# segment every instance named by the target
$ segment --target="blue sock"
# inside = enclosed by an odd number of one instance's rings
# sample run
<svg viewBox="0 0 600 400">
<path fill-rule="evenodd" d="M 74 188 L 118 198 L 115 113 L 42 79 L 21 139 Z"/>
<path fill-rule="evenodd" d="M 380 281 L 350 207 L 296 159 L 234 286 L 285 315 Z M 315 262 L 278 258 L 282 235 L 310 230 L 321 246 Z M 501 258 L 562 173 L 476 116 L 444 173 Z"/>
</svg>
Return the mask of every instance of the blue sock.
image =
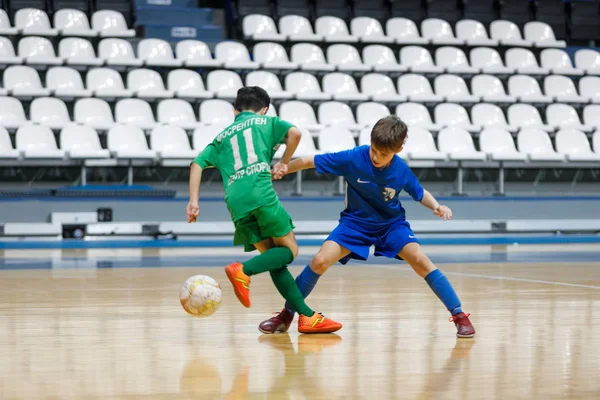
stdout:
<svg viewBox="0 0 600 400">
<path fill-rule="evenodd" d="M 439 269 L 436 269 L 428 274 L 425 278 L 425 280 L 436 295 L 441 300 L 453 316 L 461 312 L 462 312 L 460 300 L 449 281 Z"/>
<path fill-rule="evenodd" d="M 321 275 L 318 274 L 312 271 L 308 264 L 303 270 L 297 277 L 295 281 L 303 296 L 305 298 L 311 293 Z M 287 310 L 293 314 L 295 312 L 290 305 L 286 301 L 285 306 Z"/>
</svg>

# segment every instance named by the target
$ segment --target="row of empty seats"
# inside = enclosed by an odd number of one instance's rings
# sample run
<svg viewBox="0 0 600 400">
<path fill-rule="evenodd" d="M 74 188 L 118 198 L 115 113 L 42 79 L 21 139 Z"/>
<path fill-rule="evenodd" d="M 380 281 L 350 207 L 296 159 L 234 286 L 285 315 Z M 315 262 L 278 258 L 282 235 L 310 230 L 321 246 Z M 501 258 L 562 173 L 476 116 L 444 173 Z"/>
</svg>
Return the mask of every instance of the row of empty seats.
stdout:
<svg viewBox="0 0 600 400">
<path fill-rule="evenodd" d="M 580 104 L 600 102 L 600 76 L 587 76 L 580 79 L 577 88 L 573 80 L 564 75 L 547 75 L 543 80 L 543 91 L 537 80 L 527 75 L 513 75 L 508 78 L 506 90 L 502 81 L 498 77 L 486 74 L 476 75 L 470 80 L 470 88 L 461 76 L 446 74 L 438 75 L 431 81 L 423 75 L 407 73 L 393 79 L 382 73 L 371 73 L 361 76 L 358 83 L 350 74 L 335 72 L 325 74 L 320 84 L 316 76 L 306 72 L 293 72 L 286 75 L 282 83 L 277 75 L 269 71 L 252 71 L 245 76 L 245 83 L 236 72 L 228 70 L 213 70 L 206 75 L 206 84 L 198 72 L 185 69 L 171 70 L 167 75 L 166 86 L 161 75 L 155 70 L 140 68 L 129 70 L 126 75 L 127 87 L 120 73 L 110 68 L 91 68 L 85 75 L 85 87 L 80 72 L 70 67 L 51 67 L 46 73 L 44 87 L 36 69 L 28 66 L 11 66 L 4 71 L 3 84 L 0 94 L 23 98 L 28 98 L 52 95 L 64 99 L 87 97 L 95 97 L 111 99 L 137 97 L 149 100 L 176 97 L 194 100 L 214 98 L 233 99 L 242 86 L 261 86 L 276 100 L 297 99 L 307 101 L 323 101 L 332 100 L 360 102 L 369 100 L 390 103 L 409 101 L 431 103 L 447 101 L 470 103 L 482 101 L 496 103 L 550 103 L 554 101 Z"/>
<path fill-rule="evenodd" d="M 74 122 L 87 125 L 100 131 L 108 130 L 119 124 L 126 124 L 149 130 L 165 124 L 177 126 L 190 131 L 207 125 L 221 127 L 233 123 L 233 108 L 230 102 L 222 100 L 208 100 L 201 103 L 197 115 L 190 103 L 179 99 L 167 99 L 158 103 L 155 115 L 149 103 L 140 99 L 124 99 L 117 102 L 113 113 L 108 103 L 100 99 L 82 99 L 75 102 L 72 120 L 65 103 L 55 98 L 37 98 L 31 103 L 27 117 L 23 106 L 18 99 L 0 96 L 0 126 L 13 130 L 32 123 L 36 123 L 58 130 Z M 448 127 L 459 127 L 471 132 L 478 132 L 489 127 L 500 128 L 512 132 L 533 128 L 551 132 L 561 129 L 570 128 L 591 132 L 600 130 L 600 105 L 588 105 L 582 111 L 583 121 L 572 106 L 565 104 L 551 104 L 545 110 L 545 123 L 537 108 L 526 104 L 512 104 L 505 114 L 501 108 L 494 104 L 480 103 L 473 106 L 470 113 L 461 105 L 453 103 L 440 103 L 433 110 L 434 119 L 425 105 L 414 103 L 401 103 L 394 108 L 394 113 L 404 120 L 411 129 L 417 127 L 436 132 Z M 346 103 L 331 101 L 322 103 L 315 109 L 306 103 L 293 100 L 282 103 L 278 108 L 272 105 L 269 110 L 269 115 L 276 115 L 308 130 L 316 136 L 324 129 L 331 126 L 343 127 L 357 133 L 365 128 L 370 128 L 380 119 L 390 114 L 390 109 L 381 103 L 365 102 L 358 105 L 355 115 Z"/>
<path fill-rule="evenodd" d="M 14 159 L 23 158 L 31 160 L 63 159 L 82 160 L 114 158 L 136 160 L 179 159 L 188 162 L 207 146 L 220 131 L 219 127 L 196 128 L 192 137 L 192 146 L 184 130 L 175 126 L 163 126 L 153 129 L 149 138 L 150 146 L 141 128 L 128 125 L 117 125 L 107 132 L 107 149 L 102 148 L 97 132 L 89 126 L 71 124 L 61 131 L 58 147 L 54 134 L 47 126 L 29 125 L 19 128 L 15 136 L 16 148 L 13 148 L 9 135 L 4 128 L 0 128 L 0 159 Z M 450 161 L 509 161 L 600 162 L 600 132 L 595 133 L 592 146 L 584 133 L 575 129 L 562 129 L 555 135 L 556 149 L 546 131 L 533 128 L 523 130 L 517 135 L 516 144 L 510 133 L 500 128 L 484 129 L 479 139 L 479 150 L 475 145 L 472 137 L 465 129 L 452 127 L 441 130 L 437 137 L 437 146 L 431 133 L 423 128 L 411 128 L 405 148 L 398 154 L 403 158 L 411 160 Z M 353 148 L 356 144 L 355 139 L 346 128 L 330 127 L 322 131 L 317 140 L 318 150 L 309 134 L 303 134 L 296 153 L 296 157 L 324 152 L 333 152 Z M 358 144 L 370 144 L 370 128 L 364 128 L 359 135 Z M 280 157 L 284 149 L 283 145 L 275 155 Z"/>
<path fill-rule="evenodd" d="M 379 20 L 368 17 L 357 17 L 351 20 L 350 29 L 341 17 L 325 16 L 316 19 L 314 30 L 307 18 L 295 15 L 284 16 L 279 21 L 279 29 L 269 16 L 253 14 L 244 17 L 242 24 L 244 37 L 259 41 L 312 41 L 413 44 L 488 46 L 566 47 L 566 41 L 557 40 L 551 27 L 544 22 L 534 21 L 525 24 L 522 35 L 517 25 L 510 21 L 496 20 L 490 24 L 490 35 L 481 22 L 470 19 L 461 20 L 456 23 L 455 32 L 447 21 L 436 18 L 427 18 L 420 23 L 421 34 L 413 21 L 406 18 L 391 18 L 385 22 L 385 32 Z"/>
<path fill-rule="evenodd" d="M 52 27 L 46 11 L 34 8 L 21 8 L 15 14 L 13 27 L 5 10 L 0 9 L 0 35 L 19 35 L 60 36 L 109 37 L 135 37 L 135 30 L 129 29 L 123 16 L 120 12 L 113 10 L 100 10 L 92 13 L 91 26 L 86 14 L 81 11 L 67 8 L 59 10 L 55 13 L 53 18 L 54 22 Z"/>
</svg>

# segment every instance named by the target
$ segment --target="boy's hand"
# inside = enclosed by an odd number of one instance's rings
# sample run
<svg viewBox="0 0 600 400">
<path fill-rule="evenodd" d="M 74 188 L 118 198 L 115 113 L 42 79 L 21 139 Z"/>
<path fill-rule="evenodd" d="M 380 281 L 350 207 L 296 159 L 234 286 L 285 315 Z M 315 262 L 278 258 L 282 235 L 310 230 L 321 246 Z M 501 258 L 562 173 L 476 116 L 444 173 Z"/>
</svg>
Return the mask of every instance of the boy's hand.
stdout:
<svg viewBox="0 0 600 400">
<path fill-rule="evenodd" d="M 434 211 L 434 215 L 438 216 L 444 220 L 450 220 L 452 217 L 452 212 L 450 208 L 444 205 L 439 205 L 437 209 L 435 210 Z"/>
<path fill-rule="evenodd" d="M 282 178 L 283 176 L 287 174 L 288 170 L 288 165 L 279 162 L 274 165 L 271 172 L 272 176 L 273 181 L 274 180 L 278 180 Z"/>
<path fill-rule="evenodd" d="M 200 213 L 199 206 L 198 202 L 196 202 L 190 201 L 187 206 L 186 209 L 187 222 L 189 223 L 196 222 L 196 220 Z"/>
</svg>

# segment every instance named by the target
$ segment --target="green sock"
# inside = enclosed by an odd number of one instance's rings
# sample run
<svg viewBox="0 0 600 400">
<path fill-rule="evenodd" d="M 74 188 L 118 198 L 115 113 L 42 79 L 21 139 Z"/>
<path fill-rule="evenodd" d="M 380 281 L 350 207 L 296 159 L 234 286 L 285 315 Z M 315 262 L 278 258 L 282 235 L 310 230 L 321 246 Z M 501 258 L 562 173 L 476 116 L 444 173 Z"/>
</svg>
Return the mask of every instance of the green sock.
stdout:
<svg viewBox="0 0 600 400">
<path fill-rule="evenodd" d="M 276 270 L 270 271 L 271 278 L 277 289 L 287 302 L 300 314 L 310 317 L 314 314 L 314 311 L 306 305 L 304 298 L 293 277 L 287 267 Z"/>
<path fill-rule="evenodd" d="M 243 263 L 243 273 L 249 276 L 259 274 L 264 272 L 276 270 L 292 262 L 294 258 L 292 251 L 286 247 L 274 247 L 255 257 Z"/>
</svg>

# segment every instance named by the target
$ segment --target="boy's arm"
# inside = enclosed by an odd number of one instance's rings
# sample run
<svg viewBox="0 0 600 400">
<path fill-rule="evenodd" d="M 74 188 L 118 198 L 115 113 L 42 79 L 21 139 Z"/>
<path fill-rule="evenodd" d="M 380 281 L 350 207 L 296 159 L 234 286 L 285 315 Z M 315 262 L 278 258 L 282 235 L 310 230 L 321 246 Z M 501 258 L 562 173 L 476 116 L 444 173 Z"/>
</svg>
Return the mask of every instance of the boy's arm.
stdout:
<svg viewBox="0 0 600 400">
<path fill-rule="evenodd" d="M 282 157 L 280 161 L 273 167 L 272 172 L 273 179 L 281 179 L 283 175 L 289 173 L 289 164 L 292 157 L 297 148 L 301 138 L 302 134 L 299 129 L 295 127 L 291 127 L 286 134 L 285 139 L 286 148 Z"/>
<path fill-rule="evenodd" d="M 438 216 L 445 220 L 450 220 L 452 217 L 452 212 L 450 208 L 444 205 L 440 205 L 439 203 L 430 192 L 424 189 L 423 192 L 423 196 L 420 202 L 421 204 L 430 209 L 434 211 L 434 215 Z"/>
<path fill-rule="evenodd" d="M 200 186 L 202 173 L 202 169 L 197 163 L 193 162 L 190 168 L 189 189 L 190 197 L 189 202 L 186 208 L 186 214 L 188 223 L 196 222 L 196 220 L 199 215 L 199 203 L 198 205 Z"/>
</svg>

